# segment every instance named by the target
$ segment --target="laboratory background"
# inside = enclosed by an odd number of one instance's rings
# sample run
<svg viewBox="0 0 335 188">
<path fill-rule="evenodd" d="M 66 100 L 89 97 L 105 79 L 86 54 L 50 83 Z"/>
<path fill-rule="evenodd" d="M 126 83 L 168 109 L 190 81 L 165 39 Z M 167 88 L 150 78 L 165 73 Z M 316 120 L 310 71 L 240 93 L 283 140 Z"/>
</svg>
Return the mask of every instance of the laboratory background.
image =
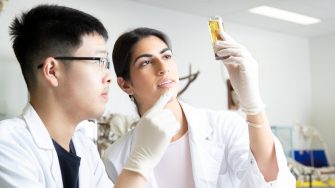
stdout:
<svg viewBox="0 0 335 188">
<path fill-rule="evenodd" d="M 281 140 L 291 171 L 297 179 L 297 187 L 335 187 L 335 35 L 335 0 L 329 0 L 215 0 L 63 0 L 0 0 L 0 120 L 19 115 L 28 101 L 28 95 L 21 71 L 12 49 L 9 34 L 9 26 L 14 17 L 38 4 L 55 4 L 68 6 L 82 10 L 93 15 L 102 21 L 109 33 L 108 47 L 111 55 L 113 44 L 118 36 L 124 32 L 140 26 L 156 28 L 163 31 L 170 37 L 173 51 L 182 79 L 180 90 L 185 90 L 179 95 L 180 99 L 195 106 L 217 110 L 235 110 L 240 113 L 239 108 L 231 108 L 232 93 L 227 83 L 228 75 L 222 63 L 214 57 L 208 25 L 209 18 L 213 16 L 221 16 L 225 31 L 246 47 L 252 54 L 259 64 L 260 84 L 261 94 L 266 105 L 266 110 L 273 133 Z M 109 94 L 110 98 L 103 118 L 96 120 L 96 127 L 87 128 L 87 133 L 97 144 L 105 144 L 119 136 L 113 130 L 121 134 L 132 129 L 132 118 L 136 119 L 136 111 L 128 96 L 122 92 L 117 85 L 114 71 Z M 125 124 L 129 124 L 127 129 L 113 127 L 121 124 L 113 125 L 113 117 Z"/>
</svg>

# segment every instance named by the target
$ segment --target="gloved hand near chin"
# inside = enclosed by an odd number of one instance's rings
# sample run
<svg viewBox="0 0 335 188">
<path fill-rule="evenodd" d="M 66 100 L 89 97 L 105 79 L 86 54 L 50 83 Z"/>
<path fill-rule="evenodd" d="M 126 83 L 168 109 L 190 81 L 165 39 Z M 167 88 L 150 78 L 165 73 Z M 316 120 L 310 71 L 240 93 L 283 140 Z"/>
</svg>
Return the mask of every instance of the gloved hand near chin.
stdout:
<svg viewBox="0 0 335 188">
<path fill-rule="evenodd" d="M 222 60 L 228 71 L 231 83 L 236 93 L 239 97 L 240 102 L 242 109 L 245 113 L 249 115 L 253 115 L 258 113 L 264 110 L 265 106 L 261 98 L 259 88 L 258 69 L 258 65 L 256 61 L 245 47 L 239 44 L 225 32 L 221 30 L 220 35 L 224 40 L 217 41 L 214 45 L 214 48 L 217 56 L 225 58 Z"/>
<path fill-rule="evenodd" d="M 153 169 L 158 163 L 166 150 L 173 136 L 178 131 L 180 127 L 179 123 L 171 111 L 167 109 L 163 109 L 168 102 L 173 96 L 173 90 L 170 90 L 163 94 L 160 98 L 153 106 L 153 107 L 144 114 L 136 126 L 133 139 L 134 145 L 132 152 L 124 169 L 140 173 L 142 175 L 148 180 L 149 175 L 152 173 Z"/>
</svg>

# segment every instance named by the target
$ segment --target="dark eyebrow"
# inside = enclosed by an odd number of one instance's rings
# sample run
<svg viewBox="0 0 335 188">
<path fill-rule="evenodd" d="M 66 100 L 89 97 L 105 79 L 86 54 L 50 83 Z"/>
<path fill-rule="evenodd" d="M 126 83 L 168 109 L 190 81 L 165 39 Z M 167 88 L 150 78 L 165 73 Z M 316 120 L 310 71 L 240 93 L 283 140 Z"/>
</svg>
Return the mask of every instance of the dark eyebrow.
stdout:
<svg viewBox="0 0 335 188">
<path fill-rule="evenodd" d="M 168 48 L 163 48 L 165 49 L 161 50 L 160 54 L 161 54 L 167 51 L 173 51 L 171 49 L 167 47 Z"/>
<path fill-rule="evenodd" d="M 132 62 L 135 63 L 139 58 L 146 57 L 151 57 L 154 55 L 148 54 L 143 54 L 139 56 Z M 167 48 L 162 49 L 160 52 L 160 54 L 162 54 L 167 51 L 171 51 L 171 49 L 167 47 Z"/>
<path fill-rule="evenodd" d="M 152 57 L 152 55 L 148 54 L 143 54 L 139 56 L 133 61 L 133 64 L 135 64 L 138 59 L 144 57 Z"/>
</svg>

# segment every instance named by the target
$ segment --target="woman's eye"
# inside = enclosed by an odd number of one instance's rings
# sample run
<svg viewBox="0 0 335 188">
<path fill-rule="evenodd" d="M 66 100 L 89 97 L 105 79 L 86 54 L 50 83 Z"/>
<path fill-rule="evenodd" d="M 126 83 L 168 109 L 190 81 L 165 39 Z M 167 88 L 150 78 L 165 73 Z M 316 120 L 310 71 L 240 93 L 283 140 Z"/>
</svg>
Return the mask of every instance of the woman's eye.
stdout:
<svg viewBox="0 0 335 188">
<path fill-rule="evenodd" d="M 140 64 L 140 68 L 141 67 L 145 66 L 151 63 L 149 60 L 144 60 L 146 61 L 142 61 Z"/>
<path fill-rule="evenodd" d="M 172 55 L 171 54 L 167 54 L 163 56 L 165 60 L 166 59 L 171 59 L 172 57 Z"/>
</svg>

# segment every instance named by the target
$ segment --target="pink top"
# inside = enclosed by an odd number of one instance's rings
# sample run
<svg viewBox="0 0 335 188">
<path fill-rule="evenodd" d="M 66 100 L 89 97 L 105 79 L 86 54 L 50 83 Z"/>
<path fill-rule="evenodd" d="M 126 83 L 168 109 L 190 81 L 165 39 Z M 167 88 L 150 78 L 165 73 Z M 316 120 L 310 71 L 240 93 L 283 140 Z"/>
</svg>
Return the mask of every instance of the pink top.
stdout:
<svg viewBox="0 0 335 188">
<path fill-rule="evenodd" d="M 181 138 L 174 142 L 170 143 L 163 157 L 154 170 L 154 172 L 157 182 L 158 188 L 193 188 L 195 187 L 193 179 L 191 159 L 190 153 L 189 138 L 188 133 L 187 133 L 181 137 Z"/>
</svg>

